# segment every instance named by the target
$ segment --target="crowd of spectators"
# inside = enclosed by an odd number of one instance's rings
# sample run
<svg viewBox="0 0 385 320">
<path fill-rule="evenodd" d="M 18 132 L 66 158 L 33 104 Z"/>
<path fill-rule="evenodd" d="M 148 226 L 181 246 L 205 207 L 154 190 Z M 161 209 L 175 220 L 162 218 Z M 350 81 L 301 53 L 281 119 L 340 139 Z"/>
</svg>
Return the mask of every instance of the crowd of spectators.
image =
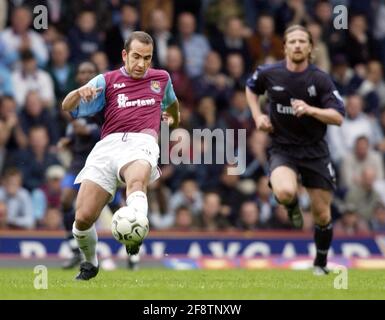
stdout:
<svg viewBox="0 0 385 320">
<path fill-rule="evenodd" d="M 332 208 L 336 233 L 348 235 L 385 231 L 385 83 L 384 78 L 385 52 L 385 3 L 374 0 L 308 0 L 182 0 L 38 0 L 0 0 L 0 228 L 34 229 L 62 229 L 60 201 L 60 182 L 70 162 L 71 152 L 60 147 L 58 143 L 74 125 L 69 115 L 61 112 L 61 101 L 67 93 L 76 88 L 75 74 L 78 63 L 92 60 L 100 74 L 121 66 L 121 52 L 124 40 L 134 30 L 145 30 L 151 34 L 155 42 L 153 66 L 168 70 L 181 106 L 181 126 L 175 134 L 192 141 L 192 129 L 247 129 L 246 169 L 241 175 L 229 175 L 230 164 L 160 164 L 163 176 L 149 188 L 149 216 L 152 230 L 255 230 L 291 229 L 285 208 L 277 204 L 268 185 L 267 149 L 270 137 L 256 130 L 244 93 L 246 79 L 258 65 L 283 59 L 282 31 L 290 24 L 299 23 L 308 27 L 313 36 L 315 45 L 313 61 L 322 70 L 329 73 L 345 102 L 346 118 L 341 127 L 331 126 L 326 134 L 339 183 Z M 43 4 L 48 10 L 48 29 L 34 29 L 33 7 Z M 333 9 L 338 4 L 346 5 L 349 14 L 347 29 L 335 29 Z M 313 227 L 307 190 L 301 189 L 299 197 L 305 218 L 304 231 Z"/>
</svg>

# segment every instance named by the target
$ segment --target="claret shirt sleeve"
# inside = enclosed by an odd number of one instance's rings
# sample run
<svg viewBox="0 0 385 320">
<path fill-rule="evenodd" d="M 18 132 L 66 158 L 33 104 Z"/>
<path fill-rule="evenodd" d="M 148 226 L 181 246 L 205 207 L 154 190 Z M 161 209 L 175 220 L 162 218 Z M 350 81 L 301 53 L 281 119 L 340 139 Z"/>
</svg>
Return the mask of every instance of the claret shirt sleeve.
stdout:
<svg viewBox="0 0 385 320">
<path fill-rule="evenodd" d="M 72 111 L 71 110 L 71 115 L 75 118 L 82 117 L 91 116 L 95 114 L 103 109 L 105 105 L 105 98 L 106 82 L 104 77 L 101 73 L 99 75 L 90 80 L 87 85 L 92 87 L 99 88 L 103 88 L 103 90 L 97 93 L 96 98 L 89 102 L 81 101 L 78 107 Z"/>
</svg>

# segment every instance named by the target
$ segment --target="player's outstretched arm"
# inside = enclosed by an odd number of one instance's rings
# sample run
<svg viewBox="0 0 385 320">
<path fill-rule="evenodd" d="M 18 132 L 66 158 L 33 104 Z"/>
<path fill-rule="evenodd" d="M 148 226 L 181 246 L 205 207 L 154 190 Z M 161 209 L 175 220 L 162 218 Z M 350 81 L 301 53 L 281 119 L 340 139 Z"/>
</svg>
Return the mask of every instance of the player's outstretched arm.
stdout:
<svg viewBox="0 0 385 320">
<path fill-rule="evenodd" d="M 258 96 L 247 87 L 246 88 L 246 96 L 248 104 L 252 113 L 253 118 L 255 122 L 257 130 L 259 130 L 267 132 L 271 132 L 273 131 L 273 127 L 268 116 L 262 113 L 258 99 Z"/>
<path fill-rule="evenodd" d="M 65 111 L 71 111 L 75 109 L 79 104 L 82 100 L 86 102 L 89 102 L 96 98 L 97 94 L 98 93 L 102 91 L 104 89 L 101 87 L 97 88 L 90 86 L 85 85 L 77 89 L 70 92 L 63 100 L 62 105 L 62 109 Z"/>
<path fill-rule="evenodd" d="M 342 123 L 344 118 L 341 113 L 336 110 L 332 108 L 327 108 L 323 109 L 314 107 L 307 104 L 303 101 L 294 99 L 291 103 L 294 110 L 294 114 L 298 117 L 305 115 L 311 116 L 324 123 L 327 124 L 340 126 Z"/>
</svg>

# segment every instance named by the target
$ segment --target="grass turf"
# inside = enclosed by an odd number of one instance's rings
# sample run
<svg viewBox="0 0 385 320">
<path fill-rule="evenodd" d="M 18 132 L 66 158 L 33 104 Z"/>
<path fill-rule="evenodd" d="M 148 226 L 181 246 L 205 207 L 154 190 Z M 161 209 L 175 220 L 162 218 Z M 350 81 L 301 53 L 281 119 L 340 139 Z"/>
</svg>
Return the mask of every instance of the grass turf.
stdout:
<svg viewBox="0 0 385 320">
<path fill-rule="evenodd" d="M 0 269 L 0 299 L 111 299 L 156 300 L 160 299 L 169 300 L 209 300 L 226 299 L 237 300 L 278 299 L 385 299 L 385 272 L 380 270 L 348 270 L 348 289 L 334 289 L 333 285 L 337 274 L 331 274 L 321 277 L 316 277 L 309 271 L 275 270 L 201 270 L 179 271 L 163 269 L 144 269 L 134 272 L 122 269 L 114 271 L 101 271 L 97 277 L 87 282 L 73 281 L 76 271 L 63 271 L 59 269 L 48 269 L 48 290 L 34 290 L 34 280 L 37 275 L 33 273 L 33 269 L 17 268 L 13 269 Z"/>
</svg>

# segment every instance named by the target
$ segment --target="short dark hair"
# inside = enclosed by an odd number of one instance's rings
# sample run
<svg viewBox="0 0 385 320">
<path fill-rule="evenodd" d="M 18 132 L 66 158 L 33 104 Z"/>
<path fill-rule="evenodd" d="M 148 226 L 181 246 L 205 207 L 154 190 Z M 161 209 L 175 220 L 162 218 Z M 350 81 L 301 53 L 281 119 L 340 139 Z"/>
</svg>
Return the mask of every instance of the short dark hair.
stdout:
<svg viewBox="0 0 385 320">
<path fill-rule="evenodd" d="M 136 32 L 132 32 L 126 41 L 125 40 L 124 49 L 127 51 L 125 52 L 129 52 L 130 48 L 130 46 L 133 40 L 137 40 L 142 43 L 146 44 L 150 44 L 154 47 L 154 43 L 152 38 L 148 33 L 141 31 L 134 31 Z"/>
</svg>

